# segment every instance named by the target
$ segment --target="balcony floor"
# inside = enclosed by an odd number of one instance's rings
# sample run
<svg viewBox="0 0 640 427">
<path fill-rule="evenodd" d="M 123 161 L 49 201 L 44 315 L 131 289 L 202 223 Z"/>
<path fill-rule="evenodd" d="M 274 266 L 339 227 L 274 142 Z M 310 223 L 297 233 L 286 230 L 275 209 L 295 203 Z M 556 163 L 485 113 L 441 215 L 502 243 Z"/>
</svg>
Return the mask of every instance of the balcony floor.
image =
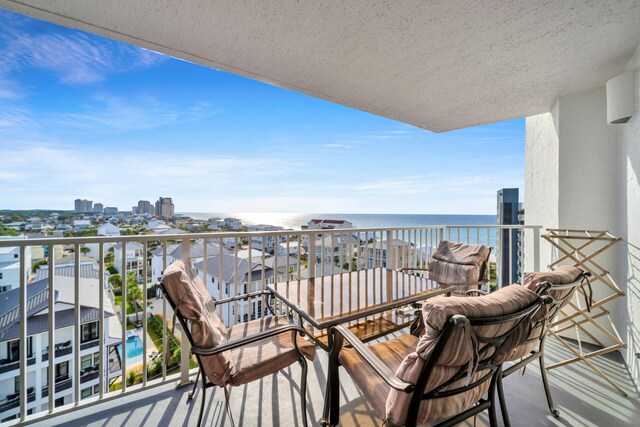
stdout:
<svg viewBox="0 0 640 427">
<path fill-rule="evenodd" d="M 593 363 L 617 381 L 630 395 L 624 398 L 583 364 L 575 364 L 553 370 L 549 374 L 553 395 L 561 414 L 561 419 L 555 419 L 548 411 L 537 364 L 530 365 L 524 376 L 514 374 L 504 381 L 512 425 L 517 426 L 636 426 L 640 417 L 639 396 L 620 357 L 616 354 L 608 358 L 594 358 Z M 125 425 L 146 426 L 180 426 L 195 425 L 201 402 L 200 389 L 191 404 L 187 403 L 187 394 L 192 387 L 177 388 L 172 384 L 166 384 L 112 401 L 103 403 L 36 424 L 41 426 L 56 424 L 99 426 Z M 246 386 L 231 389 L 232 412 L 237 426 L 301 426 L 298 387 L 301 369 L 296 364 L 281 373 Z M 341 426 L 364 426 L 381 425 L 381 421 L 373 416 L 373 411 L 364 401 L 359 391 L 346 375 L 341 375 Z M 317 358 L 310 367 L 308 376 L 309 414 L 310 425 L 316 425 L 321 416 L 326 375 L 327 354 L 319 349 Z M 222 389 L 208 389 L 204 426 L 231 426 L 226 414 Z M 550 337 L 547 344 L 547 359 L 552 363 L 568 356 L 568 352 Z M 488 425 L 486 413 L 477 416 L 477 426 Z M 462 425 L 473 426 L 473 419 Z"/>
</svg>

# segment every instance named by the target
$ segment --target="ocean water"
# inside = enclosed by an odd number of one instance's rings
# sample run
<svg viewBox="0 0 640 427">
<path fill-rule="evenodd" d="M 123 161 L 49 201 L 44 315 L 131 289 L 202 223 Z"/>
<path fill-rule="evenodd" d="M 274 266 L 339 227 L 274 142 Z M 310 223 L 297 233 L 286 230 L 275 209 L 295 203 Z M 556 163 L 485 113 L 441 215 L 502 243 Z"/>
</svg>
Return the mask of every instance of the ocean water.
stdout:
<svg viewBox="0 0 640 427">
<path fill-rule="evenodd" d="M 246 225 L 266 224 L 278 226 L 288 229 L 298 230 L 311 219 L 338 219 L 350 221 L 356 228 L 397 227 L 412 227 L 442 225 L 496 225 L 496 215 L 439 215 L 417 214 L 342 214 L 320 213 L 307 214 L 293 213 L 218 213 L 196 212 L 185 212 L 181 214 L 200 219 L 207 219 L 213 217 L 232 217 L 240 219 Z"/>
<path fill-rule="evenodd" d="M 497 221 L 496 215 L 439 215 L 417 214 L 342 214 L 320 213 L 310 214 L 288 213 L 218 213 L 196 212 L 185 212 L 181 214 L 200 219 L 207 219 L 213 217 L 232 217 L 240 219 L 246 225 L 267 224 L 282 227 L 286 229 L 300 230 L 302 225 L 306 225 L 310 219 L 335 219 L 346 220 L 352 223 L 355 228 L 378 228 L 413 227 L 418 228 L 424 226 L 471 226 L 471 228 L 449 229 L 443 238 L 455 241 L 484 244 L 495 247 L 497 241 L 496 228 L 473 228 L 473 226 L 495 226 Z M 406 232 L 406 236 L 398 236 L 397 238 L 409 240 L 417 244 L 436 244 L 440 237 L 430 233 L 425 233 L 421 236 Z"/>
</svg>

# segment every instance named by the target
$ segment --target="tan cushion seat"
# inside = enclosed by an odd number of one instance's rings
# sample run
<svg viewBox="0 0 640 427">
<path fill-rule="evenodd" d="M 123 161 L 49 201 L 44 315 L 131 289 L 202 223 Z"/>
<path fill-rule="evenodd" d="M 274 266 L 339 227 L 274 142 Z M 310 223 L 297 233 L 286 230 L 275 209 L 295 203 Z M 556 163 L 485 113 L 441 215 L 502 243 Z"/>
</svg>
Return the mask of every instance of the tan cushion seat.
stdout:
<svg viewBox="0 0 640 427">
<path fill-rule="evenodd" d="M 294 346 L 291 337 L 290 331 L 241 347 L 230 351 L 230 358 L 235 366 L 235 372 L 230 379 L 230 385 L 236 385 L 245 384 L 278 371 L 290 365 L 299 359 L 299 355 Z M 248 336 L 279 326 L 286 325 L 290 323 L 286 315 L 276 317 L 267 317 L 233 326 L 229 332 L 229 342 Z M 316 349 L 311 342 L 296 334 L 298 347 L 307 359 L 311 360 L 315 358 Z"/>
<path fill-rule="evenodd" d="M 162 280 L 163 286 L 173 302 L 177 305 L 177 309 L 182 316 L 190 322 L 191 334 L 195 346 L 203 348 L 212 348 L 227 342 L 228 331 L 224 324 L 217 314 L 212 297 L 201 280 L 189 258 L 183 258 L 174 262 L 166 268 Z M 200 358 L 207 376 L 211 382 L 219 386 L 224 386 L 235 372 L 235 367 L 229 356 L 228 352 L 222 352 L 214 355 L 204 356 Z"/>
<path fill-rule="evenodd" d="M 555 285 L 571 284 L 577 280 L 583 272 L 579 268 L 567 265 L 559 266 L 556 270 L 549 272 L 532 272 L 524 274 L 524 286 L 533 291 L 537 289 L 538 285 L 546 281 L 550 282 Z"/>
<path fill-rule="evenodd" d="M 450 317 L 457 314 L 472 318 L 496 317 L 517 312 L 539 300 L 539 296 L 521 286 L 509 286 L 485 296 L 471 298 L 467 297 L 437 297 L 427 300 L 423 306 L 422 313 L 425 324 L 425 333 L 421 337 L 414 351 L 405 358 L 396 371 L 396 376 L 403 381 L 415 384 L 426 360 L 430 356 L 441 333 Z M 458 328 L 451 335 L 431 374 L 424 392 L 428 392 L 445 383 L 455 375 L 461 367 L 469 363 L 471 352 L 470 341 L 463 330 Z M 489 386 L 487 381 L 469 391 L 449 397 L 422 401 L 418 417 L 420 423 L 444 418 L 457 414 L 476 402 L 485 393 Z M 392 424 L 404 424 L 412 395 L 391 389 L 386 404 L 386 416 Z M 521 323 L 503 346 L 497 361 L 505 360 L 514 349 L 528 334 L 528 324 Z M 485 337 L 497 337 L 512 330 L 517 322 L 506 322 L 499 325 L 482 326 L 474 327 L 475 331 Z M 481 360 L 493 354 L 493 350 L 480 347 L 478 352 Z M 472 380 L 480 379 L 485 372 L 476 372 Z M 454 388 L 462 385 L 463 379 L 447 387 Z"/>
<path fill-rule="evenodd" d="M 535 292 L 540 284 L 544 282 L 549 282 L 555 285 L 565 285 L 573 283 L 581 277 L 582 271 L 576 267 L 564 265 L 551 272 L 530 272 L 524 274 L 523 286 L 528 289 Z M 508 360 L 516 360 L 526 356 L 538 346 L 542 335 L 546 332 L 541 323 L 531 331 L 527 341 L 516 348 Z M 563 290 L 551 290 L 546 293 L 556 300 L 568 299 L 575 290 L 575 287 Z M 556 307 L 555 311 L 549 312 L 545 309 L 538 311 L 532 320 L 534 323 L 541 321 L 545 314 L 550 318 L 556 317 L 558 310 L 562 307 Z"/>
<path fill-rule="evenodd" d="M 448 319 L 457 313 L 472 318 L 496 317 L 517 312 L 539 300 L 539 296 L 521 286 L 512 286 L 497 291 L 489 295 L 475 298 L 461 297 L 438 297 L 427 300 L 423 306 L 423 317 L 425 321 L 425 334 L 419 338 L 408 334 L 368 347 L 399 379 L 415 385 L 426 362 L 431 355 Z M 386 384 L 354 349 L 343 348 L 339 355 L 339 361 L 371 404 L 379 417 L 387 420 L 390 425 L 404 425 L 412 395 L 393 389 Z M 423 393 L 430 392 L 450 380 L 469 364 L 472 353 L 471 341 L 462 328 L 456 328 L 447 341 L 443 351 L 432 369 Z M 418 419 L 420 423 L 438 420 L 458 414 L 473 405 L 486 393 L 491 382 L 485 381 L 478 386 L 467 391 L 448 397 L 424 400 L 420 404 Z M 514 331 L 507 340 L 510 344 L 505 343 L 498 359 L 504 359 L 503 352 L 510 352 L 527 334 L 526 323 L 521 322 L 514 330 L 517 321 L 511 321 L 495 326 L 473 326 L 476 331 L 486 337 L 496 337 Z M 480 347 L 479 352 L 480 360 L 488 358 L 495 350 Z M 446 391 L 465 385 L 466 377 L 446 386 Z M 475 372 L 470 382 L 478 380 L 489 372 L 485 370 Z"/>
<path fill-rule="evenodd" d="M 482 245 L 477 245 L 453 242 L 443 240 L 439 243 L 438 247 L 429 262 L 429 279 L 430 279 L 442 284 L 454 284 L 459 286 L 455 292 L 456 295 L 463 295 L 468 289 L 478 289 L 478 282 L 485 278 L 480 276 L 485 274 L 486 267 L 486 263 L 489 257 L 490 251 L 489 247 Z"/>
<path fill-rule="evenodd" d="M 384 419 L 386 415 L 386 403 L 390 388 L 362 358 L 355 350 L 348 348 L 343 348 L 339 356 L 339 360 L 341 364 L 349 374 L 371 404 L 379 417 Z M 395 372 L 405 358 L 410 354 L 414 352 L 419 339 L 412 335 L 404 334 L 399 337 L 390 340 L 383 343 L 369 346 L 369 348 L 385 365 Z"/>
<path fill-rule="evenodd" d="M 190 322 L 191 337 L 195 346 L 203 348 L 211 348 L 279 326 L 290 324 L 287 316 L 268 317 L 236 325 L 227 329 L 215 310 L 213 300 L 188 257 L 173 262 L 165 271 L 162 282 L 165 289 L 176 306 L 179 313 Z M 219 386 L 244 384 L 278 371 L 292 364 L 300 358 L 291 339 L 291 330 L 236 349 L 213 354 L 200 356 L 204 371 L 211 382 Z M 315 346 L 297 334 L 297 343 L 303 355 L 312 361 L 315 356 Z"/>
</svg>

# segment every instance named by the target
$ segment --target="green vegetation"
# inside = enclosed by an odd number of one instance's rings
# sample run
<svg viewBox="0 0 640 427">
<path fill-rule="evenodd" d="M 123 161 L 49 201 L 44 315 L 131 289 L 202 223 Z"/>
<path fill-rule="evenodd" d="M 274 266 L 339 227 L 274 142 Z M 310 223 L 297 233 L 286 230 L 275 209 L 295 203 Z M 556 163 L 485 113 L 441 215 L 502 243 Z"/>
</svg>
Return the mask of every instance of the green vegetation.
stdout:
<svg viewBox="0 0 640 427">
<path fill-rule="evenodd" d="M 42 265 L 48 265 L 48 261 L 47 259 L 44 259 L 34 262 L 32 268 L 32 273 L 34 273 L 35 274 Z"/>
<path fill-rule="evenodd" d="M 55 210 L 16 210 L 0 209 L 0 216 L 5 216 L 5 222 L 23 222 L 26 218 L 35 217 L 47 217 L 54 213 L 59 214 L 59 220 L 62 221 L 76 217 L 78 214 L 73 211 Z"/>
<path fill-rule="evenodd" d="M 64 237 L 88 237 L 97 236 L 97 228 L 89 228 L 91 229 L 80 231 L 65 231 L 64 233 Z"/>
<path fill-rule="evenodd" d="M 154 343 L 159 352 L 162 353 L 163 349 L 163 322 L 161 316 L 155 315 L 148 319 L 148 334 Z M 167 341 L 169 344 L 169 350 L 172 354 L 175 349 L 180 349 L 180 343 L 174 335 L 171 335 L 171 331 L 167 328 L 164 332 L 167 337 Z"/>
<path fill-rule="evenodd" d="M 133 228 L 124 228 L 126 229 L 121 229 L 121 234 L 124 235 L 139 235 L 144 234 L 144 230 L 137 229 Z"/>
<path fill-rule="evenodd" d="M 137 305 L 137 311 L 134 307 L 129 299 L 127 297 L 127 307 L 126 314 L 131 314 L 138 313 L 140 309 L 141 303 L 138 307 Z M 115 295 L 115 301 L 114 301 L 117 306 L 122 306 L 122 296 L 118 294 L 119 295 Z M 149 301 L 148 300 L 147 305 L 147 306 L 151 306 L 153 302 Z M 137 324 L 137 320 L 136 318 L 136 322 Z"/>
<path fill-rule="evenodd" d="M 138 311 L 141 305 L 140 301 L 142 298 L 142 291 L 137 285 L 133 285 L 128 287 L 127 292 L 127 301 L 134 307 L 131 307 L 135 309 L 136 323 L 138 322 Z"/>
<path fill-rule="evenodd" d="M 20 233 L 10 228 L 8 228 L 0 224 L 0 235 L 5 236 L 18 236 L 21 234 Z"/>
<path fill-rule="evenodd" d="M 104 260 L 106 265 L 107 263 L 110 273 L 112 268 L 114 270 L 112 274 L 118 271 L 113 268 L 114 256 L 114 252 L 113 248 L 109 248 L 109 249 L 106 254 Z"/>
</svg>

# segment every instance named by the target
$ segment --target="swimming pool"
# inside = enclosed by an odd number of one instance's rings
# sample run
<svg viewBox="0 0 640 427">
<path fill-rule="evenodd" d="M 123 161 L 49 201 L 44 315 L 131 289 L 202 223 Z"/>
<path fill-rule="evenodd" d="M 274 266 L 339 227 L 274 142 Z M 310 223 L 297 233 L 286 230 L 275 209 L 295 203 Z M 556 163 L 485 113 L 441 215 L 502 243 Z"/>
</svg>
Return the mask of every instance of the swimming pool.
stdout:
<svg viewBox="0 0 640 427">
<path fill-rule="evenodd" d="M 139 336 L 128 336 L 126 342 L 126 349 L 127 363 L 135 363 L 142 360 L 142 356 L 143 350 L 143 345 L 142 341 Z M 122 357 L 122 344 L 118 344 L 117 347 L 118 354 Z"/>
</svg>

